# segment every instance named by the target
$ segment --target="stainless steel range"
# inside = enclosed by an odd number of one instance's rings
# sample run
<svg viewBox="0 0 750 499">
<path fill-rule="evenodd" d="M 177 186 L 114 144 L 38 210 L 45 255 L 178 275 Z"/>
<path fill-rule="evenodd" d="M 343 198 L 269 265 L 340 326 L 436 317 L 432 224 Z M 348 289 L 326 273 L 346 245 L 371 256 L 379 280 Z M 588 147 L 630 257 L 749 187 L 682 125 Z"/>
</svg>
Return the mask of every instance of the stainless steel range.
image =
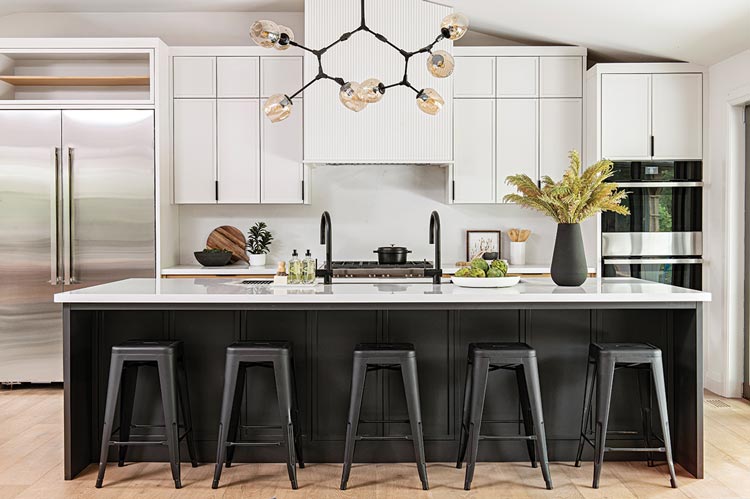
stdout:
<svg viewBox="0 0 750 499">
<path fill-rule="evenodd" d="M 399 264 L 382 264 L 375 261 L 336 261 L 332 262 L 333 276 L 345 278 L 423 278 L 427 276 L 425 270 L 434 268 L 433 263 L 426 260 L 421 261 L 409 261 Z"/>
</svg>

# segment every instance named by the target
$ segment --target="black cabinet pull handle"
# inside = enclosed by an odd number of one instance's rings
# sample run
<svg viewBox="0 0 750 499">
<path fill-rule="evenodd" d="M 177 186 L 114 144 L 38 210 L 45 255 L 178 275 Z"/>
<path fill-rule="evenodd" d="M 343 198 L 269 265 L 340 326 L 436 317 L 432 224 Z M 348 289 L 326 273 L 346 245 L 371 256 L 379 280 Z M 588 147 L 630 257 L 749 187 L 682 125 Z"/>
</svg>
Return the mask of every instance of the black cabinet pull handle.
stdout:
<svg viewBox="0 0 750 499">
<path fill-rule="evenodd" d="M 650 154 L 653 158 L 654 154 L 655 140 L 653 134 L 650 138 L 650 142 L 651 154 Z"/>
</svg>

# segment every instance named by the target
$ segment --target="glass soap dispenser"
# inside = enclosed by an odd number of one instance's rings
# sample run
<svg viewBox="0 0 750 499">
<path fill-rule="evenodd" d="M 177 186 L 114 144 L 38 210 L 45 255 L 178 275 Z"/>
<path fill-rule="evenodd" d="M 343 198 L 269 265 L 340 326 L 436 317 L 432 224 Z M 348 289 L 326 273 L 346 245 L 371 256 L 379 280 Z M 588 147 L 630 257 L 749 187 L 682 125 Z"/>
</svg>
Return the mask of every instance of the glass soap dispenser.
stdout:
<svg viewBox="0 0 750 499">
<path fill-rule="evenodd" d="M 302 261 L 299 257 L 296 249 L 293 250 L 291 261 L 290 259 L 289 264 L 289 272 L 288 270 L 289 278 L 289 284 L 303 284 L 303 274 Z"/>
<path fill-rule="evenodd" d="M 312 284 L 315 282 L 316 274 L 316 264 L 314 259 L 312 258 L 310 249 L 307 249 L 305 256 L 302 263 L 303 271 L 303 280 L 305 284 Z"/>
</svg>

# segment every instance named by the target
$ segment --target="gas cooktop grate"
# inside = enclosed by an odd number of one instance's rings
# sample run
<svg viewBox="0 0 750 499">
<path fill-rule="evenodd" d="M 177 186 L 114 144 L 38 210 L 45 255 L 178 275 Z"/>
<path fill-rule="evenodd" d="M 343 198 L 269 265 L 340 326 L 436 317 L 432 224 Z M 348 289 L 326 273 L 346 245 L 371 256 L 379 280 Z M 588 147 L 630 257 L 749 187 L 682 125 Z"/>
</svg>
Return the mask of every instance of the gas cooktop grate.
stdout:
<svg viewBox="0 0 750 499">
<path fill-rule="evenodd" d="M 432 268 L 433 266 L 432 262 L 424 260 L 422 261 L 410 261 L 400 264 L 381 264 L 376 261 L 336 261 L 332 262 L 332 269 L 404 269 L 414 268 L 423 269 Z"/>
</svg>

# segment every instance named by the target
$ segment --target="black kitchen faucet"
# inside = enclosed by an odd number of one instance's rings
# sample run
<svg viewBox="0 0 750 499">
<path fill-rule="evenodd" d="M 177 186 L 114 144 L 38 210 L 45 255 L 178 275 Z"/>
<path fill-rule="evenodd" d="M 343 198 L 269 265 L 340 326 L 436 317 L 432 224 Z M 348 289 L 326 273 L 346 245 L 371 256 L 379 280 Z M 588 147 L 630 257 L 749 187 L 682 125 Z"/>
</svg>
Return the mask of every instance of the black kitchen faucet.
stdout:
<svg viewBox="0 0 750 499">
<path fill-rule="evenodd" d="M 441 260 L 441 233 L 440 218 L 437 211 L 433 211 L 431 214 L 429 232 L 429 243 L 434 245 L 435 249 L 434 262 L 434 267 L 431 269 L 425 269 L 425 276 L 432 276 L 433 284 L 440 284 L 442 275 Z"/>
<path fill-rule="evenodd" d="M 332 266 L 332 240 L 331 219 L 330 214 L 326 211 L 324 211 L 321 216 L 320 235 L 320 244 L 325 244 L 326 248 L 326 258 L 324 268 L 316 270 L 316 276 L 323 277 L 324 284 L 331 284 L 332 282 L 333 271 Z"/>
</svg>

